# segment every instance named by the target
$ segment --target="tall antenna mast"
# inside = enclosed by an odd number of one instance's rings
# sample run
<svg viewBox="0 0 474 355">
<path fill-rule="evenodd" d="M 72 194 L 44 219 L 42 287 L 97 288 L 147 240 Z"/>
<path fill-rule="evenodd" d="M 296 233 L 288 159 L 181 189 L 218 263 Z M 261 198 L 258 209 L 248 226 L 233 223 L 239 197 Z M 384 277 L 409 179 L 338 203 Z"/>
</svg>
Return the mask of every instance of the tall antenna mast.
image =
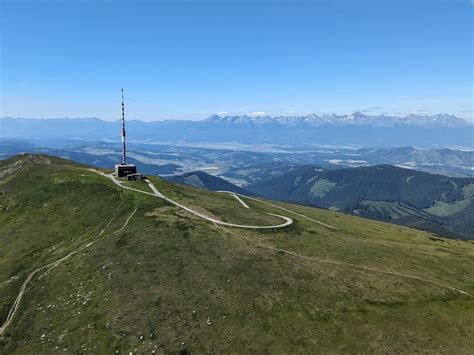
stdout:
<svg viewBox="0 0 474 355">
<path fill-rule="evenodd" d="M 115 164 L 115 175 L 119 178 L 125 178 L 128 180 L 143 180 L 143 174 L 137 174 L 137 170 L 136 165 L 132 164 L 127 164 L 126 157 L 126 140 L 125 121 L 124 106 L 124 102 L 123 87 L 121 90 L 121 103 L 122 125 L 122 136 L 121 134 L 122 142 L 122 162 L 119 164 Z"/>
<path fill-rule="evenodd" d="M 121 103 L 122 123 L 122 164 L 126 164 L 126 144 L 125 140 L 126 136 L 125 129 L 125 121 L 124 108 L 124 104 L 123 87 L 121 90 Z"/>
</svg>

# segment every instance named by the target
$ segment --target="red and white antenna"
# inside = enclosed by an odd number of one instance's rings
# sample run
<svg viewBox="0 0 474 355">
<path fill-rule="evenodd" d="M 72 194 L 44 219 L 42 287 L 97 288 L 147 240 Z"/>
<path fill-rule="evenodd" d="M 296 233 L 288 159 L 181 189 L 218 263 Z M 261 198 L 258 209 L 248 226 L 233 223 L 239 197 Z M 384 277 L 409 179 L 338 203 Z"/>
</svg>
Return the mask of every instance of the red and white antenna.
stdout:
<svg viewBox="0 0 474 355">
<path fill-rule="evenodd" d="M 125 122 L 124 108 L 124 104 L 123 87 L 121 90 L 121 103 L 122 123 L 122 164 L 126 164 L 126 144 L 125 139 L 126 141 Z"/>
</svg>

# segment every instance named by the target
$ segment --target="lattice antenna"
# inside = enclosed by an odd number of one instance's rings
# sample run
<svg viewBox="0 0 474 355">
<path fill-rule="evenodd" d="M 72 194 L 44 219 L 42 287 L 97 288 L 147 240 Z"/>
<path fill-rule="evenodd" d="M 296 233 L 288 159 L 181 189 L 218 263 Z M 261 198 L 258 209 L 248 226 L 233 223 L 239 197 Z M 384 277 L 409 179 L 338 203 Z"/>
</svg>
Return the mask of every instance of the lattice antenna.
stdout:
<svg viewBox="0 0 474 355">
<path fill-rule="evenodd" d="M 126 164 L 126 138 L 125 123 L 124 104 L 123 87 L 121 90 L 121 104 L 122 124 L 122 164 Z"/>
</svg>

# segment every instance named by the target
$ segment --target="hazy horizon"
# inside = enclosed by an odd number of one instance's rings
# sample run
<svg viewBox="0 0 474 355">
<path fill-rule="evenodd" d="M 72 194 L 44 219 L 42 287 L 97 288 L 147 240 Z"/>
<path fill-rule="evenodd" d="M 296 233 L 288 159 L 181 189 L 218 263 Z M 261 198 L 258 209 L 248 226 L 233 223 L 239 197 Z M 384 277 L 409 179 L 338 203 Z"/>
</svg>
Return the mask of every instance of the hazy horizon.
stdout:
<svg viewBox="0 0 474 355">
<path fill-rule="evenodd" d="M 183 118 L 179 119 L 173 118 L 160 118 L 150 119 L 144 118 L 126 117 L 127 122 L 136 120 L 144 122 L 180 121 L 203 121 L 212 116 L 227 117 L 232 117 L 234 116 L 258 118 L 265 117 L 303 117 L 313 115 L 319 116 L 319 117 L 335 115 L 340 116 L 349 116 L 357 112 L 361 113 L 368 116 L 407 117 L 405 116 L 413 115 L 421 117 L 425 116 L 448 115 L 457 117 L 471 123 L 474 122 L 463 117 L 453 114 L 444 112 L 440 113 L 423 114 L 419 113 L 413 113 L 405 115 L 400 115 L 384 113 L 376 114 L 363 112 L 355 110 L 351 112 L 339 114 L 334 113 L 314 113 L 294 114 L 276 115 L 248 113 L 239 114 L 225 113 L 227 114 L 212 113 L 206 116 L 191 118 Z M 97 119 L 108 122 L 113 122 L 120 121 L 121 117 L 111 118 L 109 119 L 96 116 L 84 117 L 72 117 L 68 116 L 60 117 L 31 117 L 9 116 L 1 116 L 0 118 L 27 119 L 46 120 L 53 119 Z"/>
</svg>

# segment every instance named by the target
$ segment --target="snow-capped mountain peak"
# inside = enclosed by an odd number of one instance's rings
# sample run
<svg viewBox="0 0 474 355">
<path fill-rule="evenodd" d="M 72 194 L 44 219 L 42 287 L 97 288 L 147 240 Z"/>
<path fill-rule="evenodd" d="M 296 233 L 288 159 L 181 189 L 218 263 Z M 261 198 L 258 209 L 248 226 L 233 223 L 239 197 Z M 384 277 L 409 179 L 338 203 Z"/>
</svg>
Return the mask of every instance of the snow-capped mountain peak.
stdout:
<svg viewBox="0 0 474 355">
<path fill-rule="evenodd" d="M 310 114 L 303 116 L 280 116 L 272 117 L 267 115 L 257 116 L 250 116 L 246 115 L 240 116 L 224 116 L 212 115 L 204 121 L 209 123 L 224 124 L 265 125 L 270 124 L 295 126 L 300 125 L 318 126 L 327 125 L 343 126 L 350 125 L 365 125 L 383 127 L 403 126 L 434 127 L 449 127 L 453 128 L 468 127 L 472 127 L 472 124 L 456 116 L 447 114 L 427 115 L 419 115 L 411 114 L 403 117 L 397 116 L 376 115 L 376 116 L 367 115 L 361 112 L 357 111 L 351 114 L 343 115 L 330 114 L 332 115 L 322 115 Z"/>
</svg>

